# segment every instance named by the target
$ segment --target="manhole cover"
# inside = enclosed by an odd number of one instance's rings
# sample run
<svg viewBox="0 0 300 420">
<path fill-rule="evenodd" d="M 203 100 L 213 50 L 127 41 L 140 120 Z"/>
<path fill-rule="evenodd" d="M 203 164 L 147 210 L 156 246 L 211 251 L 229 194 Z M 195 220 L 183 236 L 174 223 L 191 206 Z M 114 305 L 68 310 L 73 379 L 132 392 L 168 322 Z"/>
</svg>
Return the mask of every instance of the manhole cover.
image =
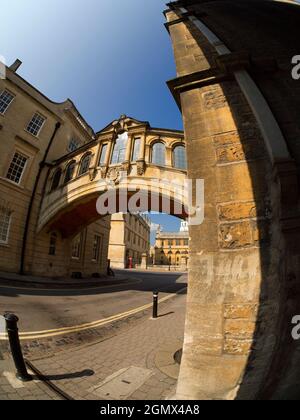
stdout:
<svg viewBox="0 0 300 420">
<path fill-rule="evenodd" d="M 183 353 L 183 349 L 178 350 L 175 354 L 174 357 L 175 362 L 180 365 L 182 360 Z"/>
<path fill-rule="evenodd" d="M 129 368 L 120 370 L 113 375 L 109 377 L 103 382 L 93 388 L 91 391 L 99 397 L 103 399 L 107 399 L 124 400 L 128 398 L 144 384 L 153 374 L 151 370 L 135 367 L 131 367 Z"/>
</svg>

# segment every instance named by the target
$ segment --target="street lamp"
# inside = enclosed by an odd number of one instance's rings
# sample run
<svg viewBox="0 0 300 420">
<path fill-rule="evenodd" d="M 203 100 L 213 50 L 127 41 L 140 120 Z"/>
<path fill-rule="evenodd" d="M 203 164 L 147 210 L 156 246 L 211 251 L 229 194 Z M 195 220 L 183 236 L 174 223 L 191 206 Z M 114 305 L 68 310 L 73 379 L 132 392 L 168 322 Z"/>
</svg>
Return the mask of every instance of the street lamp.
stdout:
<svg viewBox="0 0 300 420">
<path fill-rule="evenodd" d="M 172 256 L 171 258 L 172 252 L 172 248 L 170 244 L 169 247 L 169 271 L 171 271 L 171 260 Z"/>
</svg>

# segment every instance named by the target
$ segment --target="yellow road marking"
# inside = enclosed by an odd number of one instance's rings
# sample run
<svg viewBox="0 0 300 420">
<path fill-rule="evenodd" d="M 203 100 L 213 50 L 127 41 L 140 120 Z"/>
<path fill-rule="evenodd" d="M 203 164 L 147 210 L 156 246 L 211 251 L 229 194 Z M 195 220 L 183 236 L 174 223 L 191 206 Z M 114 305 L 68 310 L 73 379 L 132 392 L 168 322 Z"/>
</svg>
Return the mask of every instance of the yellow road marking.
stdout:
<svg viewBox="0 0 300 420">
<path fill-rule="evenodd" d="M 135 309 L 119 314 L 100 320 L 89 323 L 83 324 L 79 326 L 69 327 L 45 331 L 31 332 L 19 333 L 20 340 L 34 340 L 42 338 L 48 338 L 60 336 L 66 334 L 75 333 L 83 331 L 90 329 L 94 329 L 119 320 L 123 319 L 127 317 L 144 311 L 152 307 L 152 303 L 151 303 Z M 159 300 L 159 304 L 169 300 L 174 297 L 174 294 L 171 294 Z M 0 333 L 0 341 L 7 341 L 7 333 Z M 186 290 L 186 287 L 177 292 L 176 295 Z"/>
</svg>

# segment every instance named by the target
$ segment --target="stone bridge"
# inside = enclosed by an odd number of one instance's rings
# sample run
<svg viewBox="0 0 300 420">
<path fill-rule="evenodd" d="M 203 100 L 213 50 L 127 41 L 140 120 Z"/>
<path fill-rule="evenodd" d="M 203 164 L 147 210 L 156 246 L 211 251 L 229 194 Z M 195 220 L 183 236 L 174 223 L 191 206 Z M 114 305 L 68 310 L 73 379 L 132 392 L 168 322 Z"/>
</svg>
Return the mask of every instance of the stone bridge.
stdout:
<svg viewBox="0 0 300 420">
<path fill-rule="evenodd" d="M 115 121 L 98 133 L 93 141 L 53 163 L 51 167 L 41 208 L 38 225 L 38 231 L 47 230 L 59 230 L 65 238 L 74 234 L 100 217 L 96 207 L 98 198 L 104 194 L 116 209 L 110 213 L 131 210 L 128 206 L 130 199 L 138 211 L 157 211 L 172 214 L 181 218 L 187 218 L 188 197 L 186 193 L 185 182 L 187 177 L 185 143 L 183 132 L 149 127 L 149 123 L 135 120 L 122 115 L 119 120 Z"/>
</svg>

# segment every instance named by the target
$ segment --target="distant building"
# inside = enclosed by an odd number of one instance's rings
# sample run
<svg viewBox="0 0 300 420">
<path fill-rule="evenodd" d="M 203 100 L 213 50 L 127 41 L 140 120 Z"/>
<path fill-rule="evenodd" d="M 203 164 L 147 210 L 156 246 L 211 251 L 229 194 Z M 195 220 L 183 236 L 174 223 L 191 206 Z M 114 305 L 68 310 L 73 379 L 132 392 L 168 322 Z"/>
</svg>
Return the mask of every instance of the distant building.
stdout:
<svg viewBox="0 0 300 420">
<path fill-rule="evenodd" d="M 181 227 L 179 232 L 164 232 L 159 229 L 157 232 L 155 246 L 153 250 L 153 264 L 157 266 L 162 266 L 166 265 L 179 266 L 187 268 L 189 259 L 189 237 L 188 222 L 182 222 Z"/>
<path fill-rule="evenodd" d="M 111 261 L 111 267 L 123 269 L 131 266 L 134 268 L 142 263 L 142 257 L 145 253 L 149 257 L 150 247 L 150 221 L 146 216 L 142 215 L 124 214 L 120 213 L 112 216 L 111 221 L 111 229 L 109 247 L 109 258 Z"/>
</svg>

